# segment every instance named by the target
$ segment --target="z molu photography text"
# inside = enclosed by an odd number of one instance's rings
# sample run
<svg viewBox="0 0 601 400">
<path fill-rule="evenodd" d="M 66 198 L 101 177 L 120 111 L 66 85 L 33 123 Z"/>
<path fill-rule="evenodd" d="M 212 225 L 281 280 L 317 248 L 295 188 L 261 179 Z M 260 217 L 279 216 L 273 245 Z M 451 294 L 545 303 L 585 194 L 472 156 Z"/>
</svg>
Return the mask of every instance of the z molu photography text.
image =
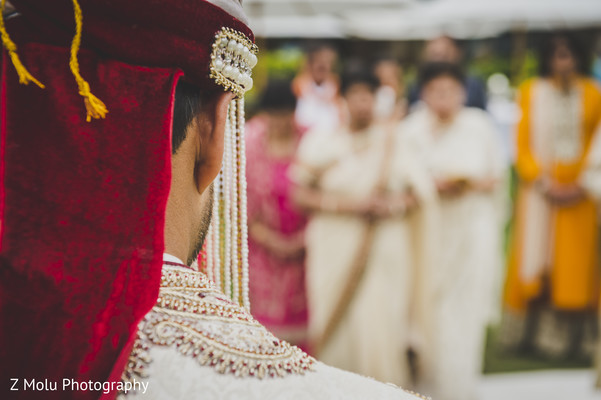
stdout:
<svg viewBox="0 0 601 400">
<path fill-rule="evenodd" d="M 102 391 L 105 395 L 115 391 L 126 393 L 133 390 L 139 393 L 145 394 L 148 388 L 148 382 L 143 382 L 135 380 L 131 382 L 112 382 L 106 381 L 102 382 L 89 380 L 81 382 L 70 378 L 63 378 L 61 381 L 45 379 L 10 378 L 10 391 L 34 391 L 38 392 L 57 391 Z"/>
</svg>

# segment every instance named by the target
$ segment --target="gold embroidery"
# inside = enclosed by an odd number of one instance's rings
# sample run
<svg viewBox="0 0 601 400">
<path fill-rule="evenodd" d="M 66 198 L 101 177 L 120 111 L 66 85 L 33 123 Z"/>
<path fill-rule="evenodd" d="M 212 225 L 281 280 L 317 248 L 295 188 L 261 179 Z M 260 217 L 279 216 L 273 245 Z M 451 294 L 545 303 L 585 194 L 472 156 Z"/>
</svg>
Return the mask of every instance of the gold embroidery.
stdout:
<svg viewBox="0 0 601 400">
<path fill-rule="evenodd" d="M 315 360 L 298 348 L 278 339 L 261 325 L 242 307 L 234 303 L 214 286 L 204 274 L 183 268 L 164 265 L 160 292 L 157 303 L 153 309 L 140 324 L 138 336 L 122 379 L 131 382 L 135 376 L 145 378 L 146 370 L 151 361 L 149 350 L 152 346 L 171 346 L 177 349 L 181 354 L 195 358 L 200 365 L 213 367 L 219 372 L 233 374 L 240 377 L 254 376 L 260 379 L 267 377 L 279 377 L 291 374 L 302 374 L 313 369 Z"/>
<path fill-rule="evenodd" d="M 407 393 L 408 393 L 420 399 L 427 400 L 432 400 L 432 398 L 410 390 L 402 389 L 403 390 Z"/>
</svg>

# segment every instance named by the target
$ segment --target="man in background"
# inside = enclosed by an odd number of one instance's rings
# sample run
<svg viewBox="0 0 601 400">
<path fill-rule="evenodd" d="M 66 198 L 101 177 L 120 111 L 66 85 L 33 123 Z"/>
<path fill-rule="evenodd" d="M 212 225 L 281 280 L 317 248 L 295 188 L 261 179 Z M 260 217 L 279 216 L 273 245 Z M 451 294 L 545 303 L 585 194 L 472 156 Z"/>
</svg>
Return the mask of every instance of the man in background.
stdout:
<svg viewBox="0 0 601 400">
<path fill-rule="evenodd" d="M 293 91 L 297 98 L 297 106 L 295 115 L 296 121 L 300 128 L 305 130 L 318 129 L 329 130 L 336 129 L 341 123 L 343 117 L 339 92 L 339 79 L 335 72 L 337 57 L 336 50 L 328 44 L 320 43 L 308 49 L 305 68 L 301 72 L 292 82 Z"/>
<path fill-rule="evenodd" d="M 441 36 L 427 42 L 423 51 L 422 61 L 424 64 L 434 62 L 441 62 L 450 63 L 459 66 L 462 61 L 463 53 L 457 41 L 448 36 Z M 476 77 L 467 74 L 464 81 L 466 95 L 464 104 L 468 107 L 475 107 L 485 110 L 487 102 L 486 88 L 482 81 Z M 408 98 L 410 107 L 416 104 L 420 99 L 420 93 L 422 88 L 419 81 L 410 88 Z"/>
</svg>

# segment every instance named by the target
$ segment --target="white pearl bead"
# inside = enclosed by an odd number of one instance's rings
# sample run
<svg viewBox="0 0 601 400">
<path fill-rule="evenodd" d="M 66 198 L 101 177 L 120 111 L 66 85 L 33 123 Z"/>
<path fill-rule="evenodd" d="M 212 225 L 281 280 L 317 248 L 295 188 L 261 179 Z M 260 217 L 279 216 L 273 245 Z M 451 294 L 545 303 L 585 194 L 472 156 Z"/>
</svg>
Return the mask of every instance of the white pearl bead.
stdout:
<svg viewBox="0 0 601 400">
<path fill-rule="evenodd" d="M 257 56 L 254 54 L 250 53 L 249 58 L 249 63 L 248 63 L 250 68 L 254 68 L 256 65 L 258 61 Z"/>
<path fill-rule="evenodd" d="M 243 56 L 246 60 L 248 57 L 248 53 L 249 55 L 250 51 L 248 47 L 244 46 L 243 50 L 242 51 Z"/>
<path fill-rule="evenodd" d="M 237 42 L 233 39 L 229 41 L 228 46 L 228 50 L 234 52 L 237 47 Z"/>
<path fill-rule="evenodd" d="M 236 50 L 238 54 L 242 54 L 245 47 L 242 43 L 237 43 L 237 48 Z"/>
<path fill-rule="evenodd" d="M 238 68 L 233 68 L 232 76 L 231 77 L 235 82 L 239 82 L 241 77 L 241 76 L 240 72 Z"/>
<path fill-rule="evenodd" d="M 220 47 L 225 48 L 228 44 L 228 39 L 224 37 L 222 38 L 221 39 L 219 45 Z"/>
<path fill-rule="evenodd" d="M 245 86 L 245 89 L 248 90 L 252 89 L 253 85 L 253 79 L 249 77 L 249 81 L 248 86 Z"/>
<path fill-rule="evenodd" d="M 215 62 L 215 68 L 219 71 L 223 70 L 224 66 L 222 59 L 218 58 Z"/>
<path fill-rule="evenodd" d="M 233 70 L 233 68 L 229 65 L 228 65 L 223 69 L 223 73 L 226 77 L 230 78 Z"/>
</svg>

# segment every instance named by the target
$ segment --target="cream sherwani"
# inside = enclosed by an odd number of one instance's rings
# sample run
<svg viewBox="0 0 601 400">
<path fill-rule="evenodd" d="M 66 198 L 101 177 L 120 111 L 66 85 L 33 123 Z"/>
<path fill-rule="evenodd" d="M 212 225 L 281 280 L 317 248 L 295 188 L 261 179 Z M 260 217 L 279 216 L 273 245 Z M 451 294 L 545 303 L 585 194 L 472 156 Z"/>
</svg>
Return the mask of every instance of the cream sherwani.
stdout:
<svg viewBox="0 0 601 400">
<path fill-rule="evenodd" d="M 414 273 L 414 268 L 427 261 L 430 254 L 421 239 L 429 233 L 429 214 L 434 194 L 433 185 L 426 172 L 405 148 L 398 135 L 379 125 L 375 125 L 363 133 L 351 133 L 344 129 L 328 134 L 316 130 L 304 137 L 299 147 L 296 164 L 291 171 L 292 178 L 298 185 L 313 186 L 323 193 L 360 201 L 372 195 L 382 172 L 382 163 L 387 151 L 391 152 L 391 161 L 386 186 L 389 193 L 398 194 L 410 188 L 421 202 L 421 207 L 409 215 L 387 218 L 376 223 L 374 237 L 369 250 L 364 274 L 346 311 L 336 329 L 319 354 L 320 359 L 337 367 L 370 376 L 383 381 L 404 385 L 408 382 L 408 367 L 406 357 L 409 339 L 412 298 L 418 277 Z M 312 215 L 306 232 L 307 254 L 307 285 L 309 304 L 309 335 L 314 340 L 318 339 L 324 330 L 340 297 L 359 249 L 365 239 L 366 221 L 363 216 L 337 213 L 317 212 Z M 386 150 L 390 143 L 387 136 L 393 134 L 392 149 Z"/>
<path fill-rule="evenodd" d="M 333 368 L 316 361 L 297 348 L 276 338 L 255 320 L 246 310 L 223 295 L 205 275 L 186 267 L 173 256 L 165 255 L 161 285 L 156 306 L 150 311 L 139 325 L 137 338 L 122 380 L 142 382 L 146 390 L 121 394 L 119 399 L 164 400 L 334 400 L 373 399 L 396 400 L 416 400 L 423 397 L 409 393 L 397 387 Z"/>
<path fill-rule="evenodd" d="M 440 199 L 440 241 L 438 247 L 439 260 L 431 270 L 424 272 L 426 285 L 420 294 L 426 310 L 424 336 L 420 353 L 422 364 L 422 390 L 440 400 L 473 400 L 476 382 L 481 371 L 486 319 L 495 293 L 494 280 L 501 281 L 499 272 L 501 264 L 500 253 L 501 214 L 500 203 L 494 193 L 480 192 L 468 189 L 461 197 Z M 402 125 L 402 133 L 429 170 L 434 179 L 455 179 L 478 180 L 489 178 L 501 180 L 505 170 L 502 160 L 500 143 L 496 143 L 494 128 L 487 114 L 477 109 L 466 108 L 443 130 L 434 133 L 435 120 L 430 111 L 424 108 L 415 112 Z"/>
</svg>

